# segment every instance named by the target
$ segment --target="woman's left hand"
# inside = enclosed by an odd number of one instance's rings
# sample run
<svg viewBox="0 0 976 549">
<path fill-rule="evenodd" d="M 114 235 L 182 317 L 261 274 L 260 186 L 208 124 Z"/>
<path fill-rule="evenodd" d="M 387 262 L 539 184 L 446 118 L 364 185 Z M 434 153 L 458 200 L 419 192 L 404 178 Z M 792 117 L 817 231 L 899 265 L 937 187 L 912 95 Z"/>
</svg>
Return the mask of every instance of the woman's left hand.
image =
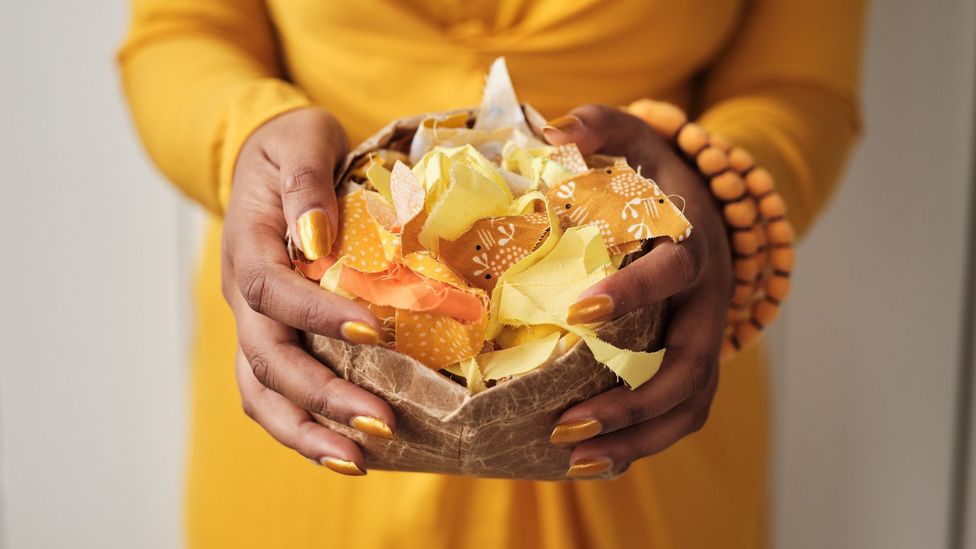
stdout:
<svg viewBox="0 0 976 549">
<path fill-rule="evenodd" d="M 642 120 L 610 106 L 588 105 L 573 110 L 570 115 L 552 121 L 544 133 L 549 142 L 556 145 L 575 142 L 584 155 L 595 153 L 626 157 L 631 165 L 656 182 L 668 194 L 685 198 L 685 214 L 694 227 L 690 237 L 678 244 L 665 237 L 657 240 L 647 254 L 583 292 L 570 312 L 570 320 L 590 322 L 618 317 L 634 309 L 668 300 L 670 312 L 665 334 L 666 353 L 657 375 L 634 391 L 621 385 L 565 410 L 552 434 L 553 444 L 580 443 L 571 454 L 567 477 L 581 477 L 624 472 L 634 460 L 660 452 L 704 425 L 718 384 L 718 362 L 726 316 L 733 289 L 731 258 L 722 216 L 703 178 Z"/>
</svg>

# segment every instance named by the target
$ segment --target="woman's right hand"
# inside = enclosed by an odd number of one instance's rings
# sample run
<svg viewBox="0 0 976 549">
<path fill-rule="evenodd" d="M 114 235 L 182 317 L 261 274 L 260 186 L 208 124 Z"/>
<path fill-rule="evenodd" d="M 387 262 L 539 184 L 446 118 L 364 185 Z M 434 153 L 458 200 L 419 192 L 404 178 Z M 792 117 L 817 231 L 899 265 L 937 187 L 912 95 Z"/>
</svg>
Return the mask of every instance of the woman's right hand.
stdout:
<svg viewBox="0 0 976 549">
<path fill-rule="evenodd" d="M 345 155 L 346 139 L 340 124 L 329 114 L 319 109 L 306 108 L 279 115 L 256 130 L 244 144 L 238 158 L 222 234 L 222 289 L 235 317 L 240 348 L 236 370 L 244 411 L 279 442 L 340 473 L 356 475 L 365 474 L 364 456 L 355 442 L 315 422 L 311 412 L 352 426 L 370 435 L 392 438 L 396 417 L 384 400 L 335 375 L 330 369 L 305 352 L 300 343 L 298 329 L 361 344 L 377 344 L 379 321 L 364 307 L 324 290 L 293 271 L 285 246 L 286 228 L 297 245 L 310 260 L 329 254 L 338 226 L 337 202 L 333 181 L 335 168 Z"/>
</svg>

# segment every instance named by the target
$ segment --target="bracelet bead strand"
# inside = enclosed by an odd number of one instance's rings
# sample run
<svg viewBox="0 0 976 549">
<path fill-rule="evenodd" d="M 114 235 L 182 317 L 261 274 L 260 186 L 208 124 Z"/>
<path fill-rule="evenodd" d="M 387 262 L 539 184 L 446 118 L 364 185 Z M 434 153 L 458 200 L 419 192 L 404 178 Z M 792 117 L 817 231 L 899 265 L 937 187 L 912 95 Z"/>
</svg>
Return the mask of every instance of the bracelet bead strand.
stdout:
<svg viewBox="0 0 976 549">
<path fill-rule="evenodd" d="M 776 190 L 774 180 L 769 171 L 757 166 L 751 154 L 720 136 L 711 134 L 698 124 L 689 121 L 685 113 L 675 105 L 645 99 L 632 103 L 626 110 L 643 120 L 657 133 L 676 147 L 682 155 L 705 179 L 713 196 L 720 206 L 728 231 L 733 263 L 734 289 L 726 324 L 721 355 L 725 359 L 757 340 L 762 330 L 773 322 L 790 290 L 790 279 L 795 259 L 794 248 L 795 232 L 787 216 L 785 201 Z"/>
</svg>

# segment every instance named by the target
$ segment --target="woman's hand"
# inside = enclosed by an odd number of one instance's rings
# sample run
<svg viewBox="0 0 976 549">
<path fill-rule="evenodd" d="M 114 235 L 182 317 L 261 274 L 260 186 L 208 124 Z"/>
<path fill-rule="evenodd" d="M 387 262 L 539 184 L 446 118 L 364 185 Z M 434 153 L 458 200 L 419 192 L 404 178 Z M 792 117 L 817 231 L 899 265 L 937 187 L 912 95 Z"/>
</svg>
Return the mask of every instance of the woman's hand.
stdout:
<svg viewBox="0 0 976 549">
<path fill-rule="evenodd" d="M 356 443 L 314 422 L 311 412 L 348 424 L 368 434 L 391 438 L 396 418 L 383 400 L 340 378 L 302 349 L 297 329 L 363 344 L 378 343 L 378 320 L 363 307 L 324 290 L 294 272 L 285 247 L 286 228 L 304 254 L 312 260 L 329 254 L 337 229 L 337 203 L 333 182 L 334 170 L 345 154 L 346 138 L 338 122 L 324 111 L 308 108 L 285 113 L 260 127 L 245 143 L 238 158 L 222 238 L 222 291 L 235 316 L 240 347 L 237 365 L 237 376 L 245 412 L 281 443 L 338 472 L 357 475 L 365 472 L 363 455 Z"/>
<path fill-rule="evenodd" d="M 655 242 L 649 253 L 585 291 L 570 311 L 570 321 L 588 323 L 617 317 L 637 308 L 668 299 L 671 311 L 665 335 L 666 354 L 658 374 L 635 391 L 619 386 L 570 408 L 561 417 L 550 439 L 554 444 L 582 442 L 572 451 L 567 477 L 581 477 L 626 470 L 632 461 L 661 451 L 704 426 L 718 382 L 718 363 L 722 333 L 733 288 L 731 260 L 723 219 L 703 179 L 641 120 L 611 107 L 587 105 L 551 122 L 544 135 L 553 145 L 575 142 L 583 154 L 599 153 L 627 157 L 630 164 L 655 181 L 667 193 L 683 196 L 686 206 L 684 212 L 694 227 L 690 237 L 678 244 L 665 237 Z"/>
</svg>

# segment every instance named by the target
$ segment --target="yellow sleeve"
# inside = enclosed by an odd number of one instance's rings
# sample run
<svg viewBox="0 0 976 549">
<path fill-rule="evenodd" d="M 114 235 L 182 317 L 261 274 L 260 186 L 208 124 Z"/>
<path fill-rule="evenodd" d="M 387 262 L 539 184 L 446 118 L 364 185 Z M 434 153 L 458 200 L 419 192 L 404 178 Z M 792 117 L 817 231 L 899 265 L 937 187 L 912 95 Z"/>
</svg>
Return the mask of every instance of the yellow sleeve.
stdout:
<svg viewBox="0 0 976 549">
<path fill-rule="evenodd" d="M 849 153 L 860 131 L 859 83 L 865 4 L 863 0 L 757 0 L 750 3 L 737 33 L 706 79 L 704 93 L 704 107 L 700 120 L 703 126 L 751 152 L 759 164 L 770 170 L 787 204 L 794 227 L 801 233 L 806 231 L 835 188 Z"/>
<path fill-rule="evenodd" d="M 257 127 L 275 116 L 311 103 L 302 91 L 282 79 L 277 46 L 271 24 L 261 0 L 133 0 L 130 31 L 118 55 L 124 89 L 139 133 L 149 154 L 162 171 L 183 191 L 212 211 L 220 214 L 226 205 L 237 155 L 244 142 Z"/>
</svg>

